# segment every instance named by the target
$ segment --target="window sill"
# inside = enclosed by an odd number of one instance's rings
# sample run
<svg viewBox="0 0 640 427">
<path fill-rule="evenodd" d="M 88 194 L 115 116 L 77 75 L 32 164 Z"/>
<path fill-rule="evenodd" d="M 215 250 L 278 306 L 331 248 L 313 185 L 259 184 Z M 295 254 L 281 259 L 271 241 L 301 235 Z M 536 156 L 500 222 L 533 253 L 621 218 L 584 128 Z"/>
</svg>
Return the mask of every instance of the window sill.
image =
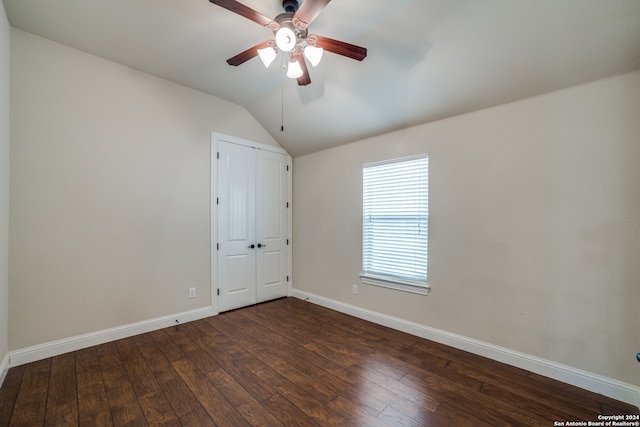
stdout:
<svg viewBox="0 0 640 427">
<path fill-rule="evenodd" d="M 361 283 L 393 289 L 427 296 L 430 290 L 430 285 L 420 284 L 415 282 L 391 279 L 386 277 L 371 275 L 360 274 Z"/>
</svg>

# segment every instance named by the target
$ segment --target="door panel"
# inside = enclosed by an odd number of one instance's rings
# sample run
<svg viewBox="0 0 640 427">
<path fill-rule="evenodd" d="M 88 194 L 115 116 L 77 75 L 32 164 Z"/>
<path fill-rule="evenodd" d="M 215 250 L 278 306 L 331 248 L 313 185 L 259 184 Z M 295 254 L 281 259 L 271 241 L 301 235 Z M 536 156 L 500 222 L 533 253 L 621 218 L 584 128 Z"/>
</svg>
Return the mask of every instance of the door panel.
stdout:
<svg viewBox="0 0 640 427">
<path fill-rule="evenodd" d="M 263 246 L 257 250 L 257 298 L 259 302 L 286 296 L 287 292 L 286 276 L 287 272 L 287 214 L 287 160 L 285 155 L 264 151 L 260 151 L 257 156 L 257 188 L 258 202 L 256 208 L 256 240 Z"/>
<path fill-rule="evenodd" d="M 282 230 L 282 204 L 286 202 L 284 196 L 286 189 L 282 186 L 286 177 L 283 172 L 287 169 L 282 155 L 268 155 L 271 153 L 265 153 L 259 160 L 260 164 L 258 181 L 260 202 L 258 207 L 259 211 L 260 230 L 259 231 L 263 239 L 278 239 L 282 237 L 284 230 Z"/>
<path fill-rule="evenodd" d="M 256 265 L 255 250 L 249 247 L 255 243 L 255 153 L 249 148 L 221 141 L 218 148 L 220 157 L 218 161 L 218 202 L 217 206 L 218 218 L 218 281 L 220 293 L 219 312 L 257 303 L 255 283 Z"/>
<path fill-rule="evenodd" d="M 266 286 L 279 284 L 281 281 L 281 251 L 266 251 L 262 254 L 263 264 L 263 285 Z"/>
<path fill-rule="evenodd" d="M 240 254 L 236 255 L 227 255 L 225 259 L 226 265 L 226 269 L 228 272 L 228 281 L 225 295 L 231 295 L 241 293 L 253 293 L 250 287 L 255 281 L 252 275 L 254 260 L 245 254 Z"/>
</svg>

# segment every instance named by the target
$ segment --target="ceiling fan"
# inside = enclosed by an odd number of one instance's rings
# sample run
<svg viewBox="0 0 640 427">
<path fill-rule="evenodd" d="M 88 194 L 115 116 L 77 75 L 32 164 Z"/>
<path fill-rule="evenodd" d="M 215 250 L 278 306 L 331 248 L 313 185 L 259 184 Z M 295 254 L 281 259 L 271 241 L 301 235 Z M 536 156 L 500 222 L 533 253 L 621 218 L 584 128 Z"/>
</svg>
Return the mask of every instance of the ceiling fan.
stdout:
<svg viewBox="0 0 640 427">
<path fill-rule="evenodd" d="M 279 51 L 285 52 L 289 57 L 287 73 L 289 77 L 297 79 L 298 85 L 305 86 L 311 82 L 305 58 L 315 67 L 320 61 L 324 50 L 360 61 L 366 57 L 367 49 L 362 47 L 318 35 L 308 34 L 308 27 L 331 0 L 304 0 L 301 5 L 295 0 L 283 0 L 282 5 L 285 11 L 272 19 L 234 0 L 209 0 L 210 2 L 262 25 L 273 31 L 274 38 L 258 44 L 228 59 L 227 64 L 234 66 L 238 66 L 258 55 L 267 68 L 276 57 Z"/>
</svg>

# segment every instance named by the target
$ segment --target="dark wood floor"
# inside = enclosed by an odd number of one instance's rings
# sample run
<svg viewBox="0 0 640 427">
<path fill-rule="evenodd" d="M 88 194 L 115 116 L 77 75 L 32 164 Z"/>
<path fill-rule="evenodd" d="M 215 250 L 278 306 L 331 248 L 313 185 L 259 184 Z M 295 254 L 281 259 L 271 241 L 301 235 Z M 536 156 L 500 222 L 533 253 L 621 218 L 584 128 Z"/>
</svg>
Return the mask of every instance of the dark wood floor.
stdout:
<svg viewBox="0 0 640 427">
<path fill-rule="evenodd" d="M 638 408 L 506 365 L 364 321 L 292 298 L 287 298 L 222 314 L 218 316 L 70 353 L 10 369 L 0 392 L 0 426 L 100 426 L 104 425 L 223 426 L 451 426 L 554 425 L 554 421 L 598 421 L 598 415 L 638 414 Z"/>
</svg>

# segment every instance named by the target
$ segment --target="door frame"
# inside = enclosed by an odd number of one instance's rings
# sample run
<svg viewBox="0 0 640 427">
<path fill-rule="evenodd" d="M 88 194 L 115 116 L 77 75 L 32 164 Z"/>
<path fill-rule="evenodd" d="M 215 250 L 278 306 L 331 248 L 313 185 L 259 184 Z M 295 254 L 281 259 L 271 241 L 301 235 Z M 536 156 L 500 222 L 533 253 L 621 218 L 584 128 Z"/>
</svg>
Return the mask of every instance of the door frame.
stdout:
<svg viewBox="0 0 640 427">
<path fill-rule="evenodd" d="M 289 208 L 287 212 L 287 231 L 289 242 L 287 249 L 287 296 L 291 296 L 293 280 L 292 271 L 292 250 L 293 246 L 292 231 L 292 212 L 293 208 L 292 199 L 292 184 L 293 164 L 291 156 L 283 149 L 279 147 L 255 142 L 245 139 L 216 132 L 212 132 L 211 139 L 210 214 L 210 258 L 211 266 L 210 270 L 211 278 L 211 306 L 215 314 L 219 314 L 218 279 L 218 266 L 217 245 L 218 241 L 217 230 L 218 226 L 217 207 L 218 181 L 217 178 L 218 170 L 217 163 L 219 142 L 222 141 L 256 149 L 273 152 L 286 155 L 288 168 L 287 181 L 287 196 Z"/>
</svg>

